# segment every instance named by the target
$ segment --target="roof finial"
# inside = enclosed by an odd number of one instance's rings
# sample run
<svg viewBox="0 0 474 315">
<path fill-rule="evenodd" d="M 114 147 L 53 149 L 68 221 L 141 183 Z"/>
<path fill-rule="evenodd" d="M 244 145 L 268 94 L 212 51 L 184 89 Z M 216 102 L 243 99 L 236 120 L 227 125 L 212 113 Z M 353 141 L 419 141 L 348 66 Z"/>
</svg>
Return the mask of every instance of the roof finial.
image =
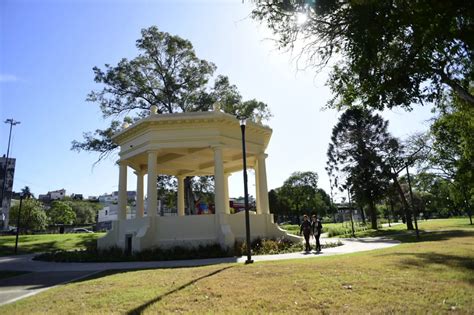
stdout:
<svg viewBox="0 0 474 315">
<path fill-rule="evenodd" d="M 152 105 L 150 108 L 150 115 L 156 115 L 158 111 L 158 107 L 156 105 Z"/>
</svg>

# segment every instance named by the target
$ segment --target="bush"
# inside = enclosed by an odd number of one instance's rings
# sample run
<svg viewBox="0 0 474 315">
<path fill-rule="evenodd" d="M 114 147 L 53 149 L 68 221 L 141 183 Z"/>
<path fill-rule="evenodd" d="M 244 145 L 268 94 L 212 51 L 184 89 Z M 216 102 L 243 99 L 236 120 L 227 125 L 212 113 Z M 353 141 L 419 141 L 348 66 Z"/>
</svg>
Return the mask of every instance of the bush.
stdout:
<svg viewBox="0 0 474 315">
<path fill-rule="evenodd" d="M 251 245 L 251 249 L 252 255 L 280 254 L 285 253 L 301 251 L 304 249 L 303 243 L 295 243 L 290 240 L 285 238 L 271 239 L 267 239 L 257 238 L 252 241 Z M 247 251 L 246 243 L 236 242 L 234 252 L 239 256 L 245 255 Z"/>
<path fill-rule="evenodd" d="M 154 248 L 135 253 L 131 255 L 127 255 L 121 248 L 113 247 L 106 250 L 98 250 L 95 246 L 87 248 L 86 250 L 64 251 L 58 251 L 36 255 L 33 260 L 53 261 L 60 262 L 107 262 L 130 261 L 155 261 L 180 260 L 225 257 L 230 257 L 234 256 L 233 250 L 221 248 L 220 244 L 212 244 L 210 245 L 204 245 L 192 248 L 187 248 L 178 246 L 168 249 Z"/>
<path fill-rule="evenodd" d="M 106 250 L 98 250 L 95 244 L 90 246 L 86 250 L 65 251 L 63 250 L 40 254 L 34 257 L 35 260 L 62 262 L 109 262 L 132 261 L 156 261 L 181 260 L 241 256 L 246 254 L 246 243 L 236 242 L 233 248 L 224 249 L 218 244 L 204 245 L 192 248 L 187 248 L 179 246 L 167 249 L 158 248 L 148 249 L 128 256 L 121 248 L 113 247 Z M 304 247 L 303 242 L 295 243 L 286 238 L 268 239 L 257 238 L 252 241 L 251 246 L 252 255 L 263 255 L 289 253 L 303 251 Z M 322 244 L 322 248 L 328 248 L 343 245 L 340 241 L 337 242 Z"/>
<path fill-rule="evenodd" d="M 328 229 L 328 237 L 341 236 L 351 236 L 352 232 L 352 229 L 350 225 L 348 226 L 333 226 Z M 356 233 L 361 231 L 365 231 L 369 229 L 369 227 L 365 225 L 359 225 L 354 224 L 354 229 Z"/>
</svg>

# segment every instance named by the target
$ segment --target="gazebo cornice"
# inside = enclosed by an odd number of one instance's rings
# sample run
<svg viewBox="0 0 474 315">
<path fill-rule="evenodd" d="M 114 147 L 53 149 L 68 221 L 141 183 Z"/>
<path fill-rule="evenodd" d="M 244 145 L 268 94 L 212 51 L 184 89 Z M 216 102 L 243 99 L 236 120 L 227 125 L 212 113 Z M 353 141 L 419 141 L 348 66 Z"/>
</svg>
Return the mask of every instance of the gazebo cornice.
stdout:
<svg viewBox="0 0 474 315">
<path fill-rule="evenodd" d="M 201 128 L 205 125 L 213 126 L 220 125 L 232 125 L 239 126 L 239 121 L 235 116 L 218 111 L 208 111 L 206 112 L 193 112 L 164 114 L 152 114 L 132 124 L 113 135 L 112 140 L 119 145 L 123 142 L 130 138 L 132 138 L 150 127 L 159 127 L 165 129 L 168 127 L 173 127 L 178 124 L 182 126 Z M 272 133 L 272 129 L 264 125 L 249 121 L 246 127 L 249 132 L 265 135 L 269 137 Z"/>
</svg>

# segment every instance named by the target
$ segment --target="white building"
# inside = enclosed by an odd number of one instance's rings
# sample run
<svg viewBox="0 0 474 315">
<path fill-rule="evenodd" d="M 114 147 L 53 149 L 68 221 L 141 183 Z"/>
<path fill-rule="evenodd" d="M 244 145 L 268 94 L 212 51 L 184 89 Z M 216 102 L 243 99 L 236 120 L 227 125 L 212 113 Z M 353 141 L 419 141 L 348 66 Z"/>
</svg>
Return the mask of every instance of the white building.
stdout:
<svg viewBox="0 0 474 315">
<path fill-rule="evenodd" d="M 48 192 L 49 198 L 51 200 L 63 200 L 66 195 L 66 190 L 64 189 L 59 189 L 61 190 L 52 191 Z"/>
</svg>

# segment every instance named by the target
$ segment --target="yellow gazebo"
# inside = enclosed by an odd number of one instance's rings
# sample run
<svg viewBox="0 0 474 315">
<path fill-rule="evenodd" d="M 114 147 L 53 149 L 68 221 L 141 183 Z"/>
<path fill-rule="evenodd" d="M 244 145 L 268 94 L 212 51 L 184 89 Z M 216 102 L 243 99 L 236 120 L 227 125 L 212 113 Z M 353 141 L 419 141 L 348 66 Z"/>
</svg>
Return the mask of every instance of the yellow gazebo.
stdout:
<svg viewBox="0 0 474 315">
<path fill-rule="evenodd" d="M 245 240 L 245 229 L 244 212 L 230 214 L 228 183 L 228 177 L 233 172 L 242 170 L 242 157 L 241 138 L 239 121 L 233 116 L 219 111 L 166 114 L 158 114 L 154 105 L 149 116 L 138 121 L 130 126 L 124 125 L 122 130 L 113 136 L 112 140 L 120 146 L 119 177 L 118 220 L 113 222 L 111 230 L 102 238 L 98 240 L 98 248 L 103 249 L 115 246 L 134 252 L 153 247 L 192 246 L 218 243 L 223 247 L 233 247 L 235 240 Z M 285 237 L 296 240 L 296 236 L 289 235 L 275 224 L 269 210 L 265 158 L 265 150 L 268 145 L 272 132 L 271 128 L 252 122 L 247 122 L 246 133 L 247 165 L 255 170 L 256 184 L 256 213 L 251 211 L 250 224 L 252 237 L 272 238 Z M 184 182 L 185 176 L 214 175 L 215 183 L 215 215 L 185 215 Z M 178 186 L 177 216 L 158 216 L 157 174 L 177 176 Z M 136 216 L 127 220 L 127 167 L 132 168 L 137 176 Z M 146 205 L 144 198 L 144 175 L 147 175 L 147 194 Z"/>
</svg>

